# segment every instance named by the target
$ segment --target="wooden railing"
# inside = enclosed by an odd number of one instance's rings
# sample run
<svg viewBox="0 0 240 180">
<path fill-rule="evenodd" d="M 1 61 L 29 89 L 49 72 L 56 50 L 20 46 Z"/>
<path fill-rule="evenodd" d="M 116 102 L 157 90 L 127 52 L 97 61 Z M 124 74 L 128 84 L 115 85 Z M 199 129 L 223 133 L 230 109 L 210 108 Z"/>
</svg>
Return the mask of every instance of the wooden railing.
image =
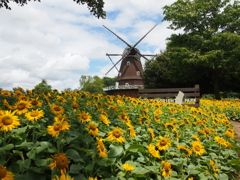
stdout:
<svg viewBox="0 0 240 180">
<path fill-rule="evenodd" d="M 192 88 L 170 88 L 152 89 L 139 89 L 138 92 L 138 96 L 144 98 L 150 99 L 155 98 L 159 98 L 160 101 L 170 102 L 174 102 L 174 100 L 180 90 L 181 91 L 184 93 L 184 97 L 182 105 L 186 105 L 194 107 L 198 107 L 200 106 L 199 102 L 200 96 L 200 89 L 199 85 L 196 85 Z"/>
</svg>

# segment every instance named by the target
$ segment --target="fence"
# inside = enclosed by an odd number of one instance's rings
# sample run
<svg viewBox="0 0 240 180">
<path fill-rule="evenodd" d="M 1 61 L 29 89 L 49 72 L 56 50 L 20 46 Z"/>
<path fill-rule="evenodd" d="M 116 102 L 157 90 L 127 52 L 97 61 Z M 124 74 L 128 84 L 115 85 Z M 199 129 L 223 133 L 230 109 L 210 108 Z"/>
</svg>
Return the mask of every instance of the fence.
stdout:
<svg viewBox="0 0 240 180">
<path fill-rule="evenodd" d="M 175 99 L 179 92 L 180 91 L 184 93 L 184 97 L 182 105 L 187 105 L 193 107 L 198 107 L 200 106 L 199 102 L 200 96 L 200 89 L 199 85 L 196 85 L 192 88 L 172 88 L 154 89 L 139 89 L 138 92 L 138 96 L 144 98 L 150 99 L 155 98 L 159 98 L 160 101 L 171 102 L 175 102 Z M 170 98 L 174 98 L 174 99 L 168 99 Z"/>
</svg>

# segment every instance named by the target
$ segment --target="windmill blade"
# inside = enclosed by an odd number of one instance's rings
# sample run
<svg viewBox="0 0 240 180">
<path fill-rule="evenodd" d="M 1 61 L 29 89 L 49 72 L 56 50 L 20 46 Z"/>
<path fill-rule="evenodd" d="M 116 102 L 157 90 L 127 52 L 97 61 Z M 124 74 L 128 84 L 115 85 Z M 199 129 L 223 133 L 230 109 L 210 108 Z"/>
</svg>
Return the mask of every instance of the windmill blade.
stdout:
<svg viewBox="0 0 240 180">
<path fill-rule="evenodd" d="M 104 29 L 105 28 L 117 37 L 128 46 L 131 48 L 132 46 L 125 41 L 115 33 L 105 26 L 103 24 Z"/>
<path fill-rule="evenodd" d="M 140 53 L 139 54 L 140 56 L 144 58 L 144 59 L 148 61 L 150 59 L 148 59 L 143 55 Z"/>
<path fill-rule="evenodd" d="M 105 55 L 110 56 L 122 56 L 122 54 L 108 54 L 108 53 Z"/>
<path fill-rule="evenodd" d="M 123 56 L 121 57 L 123 58 L 119 58 L 121 59 L 117 61 L 114 65 L 105 75 L 107 75 L 115 66 L 116 68 L 116 65 L 126 57 L 129 55 L 130 51 L 129 51 Z"/>
<path fill-rule="evenodd" d="M 114 63 L 110 56 L 110 54 L 106 53 L 107 57 L 108 56 L 114 66 Z M 117 67 L 115 65 L 116 70 L 119 71 Z"/>
<path fill-rule="evenodd" d="M 157 24 L 145 34 L 133 47 L 134 48 L 135 47 L 147 36 L 158 24 Z"/>
</svg>

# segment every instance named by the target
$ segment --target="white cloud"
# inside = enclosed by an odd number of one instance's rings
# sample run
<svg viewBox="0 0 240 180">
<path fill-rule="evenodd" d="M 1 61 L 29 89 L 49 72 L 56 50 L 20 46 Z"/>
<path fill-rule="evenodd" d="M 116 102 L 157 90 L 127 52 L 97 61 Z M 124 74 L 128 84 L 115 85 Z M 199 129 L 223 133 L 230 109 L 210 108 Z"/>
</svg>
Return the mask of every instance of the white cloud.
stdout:
<svg viewBox="0 0 240 180">
<path fill-rule="evenodd" d="M 170 4 L 176 0 L 167 1 L 149 0 L 143 0 L 139 1 L 133 0 L 120 0 L 122 1 L 105 0 L 105 9 L 107 13 L 107 19 L 99 19 L 91 15 L 86 5 L 77 5 L 74 1 L 64 0 L 43 0 L 40 2 L 29 1 L 27 5 L 21 7 L 11 2 L 12 11 L 0 9 L 0 45 L 1 49 L 0 54 L 0 87 L 4 89 L 11 89 L 14 87 L 20 86 L 25 89 L 31 89 L 44 78 L 53 88 L 61 90 L 68 88 L 74 89 L 79 87 L 79 80 L 82 75 L 96 75 L 103 77 L 112 66 L 111 62 L 106 55 L 106 53 L 122 53 L 126 45 L 112 34 L 102 27 L 103 24 L 115 32 L 129 43 L 134 44 L 157 23 L 159 24 L 139 45 L 141 52 L 150 54 L 158 52 L 166 46 L 165 38 L 171 35 L 172 31 L 167 29 L 168 23 L 166 22 L 161 23 L 162 15 L 162 7 L 167 4 Z M 114 68 L 107 76 L 112 77 L 117 76 L 117 72 Z M 114 57 L 114 62 L 118 61 L 120 57 Z"/>
</svg>

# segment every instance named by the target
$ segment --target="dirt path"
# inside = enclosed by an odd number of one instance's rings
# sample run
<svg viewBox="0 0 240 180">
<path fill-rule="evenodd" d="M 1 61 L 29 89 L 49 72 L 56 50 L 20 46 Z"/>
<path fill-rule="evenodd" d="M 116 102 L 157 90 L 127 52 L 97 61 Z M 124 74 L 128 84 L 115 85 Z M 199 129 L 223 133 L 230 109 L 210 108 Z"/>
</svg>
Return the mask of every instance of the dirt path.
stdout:
<svg viewBox="0 0 240 180">
<path fill-rule="evenodd" d="M 231 121 L 231 123 L 233 126 L 233 128 L 237 135 L 237 140 L 240 141 L 240 122 L 236 121 Z"/>
</svg>

